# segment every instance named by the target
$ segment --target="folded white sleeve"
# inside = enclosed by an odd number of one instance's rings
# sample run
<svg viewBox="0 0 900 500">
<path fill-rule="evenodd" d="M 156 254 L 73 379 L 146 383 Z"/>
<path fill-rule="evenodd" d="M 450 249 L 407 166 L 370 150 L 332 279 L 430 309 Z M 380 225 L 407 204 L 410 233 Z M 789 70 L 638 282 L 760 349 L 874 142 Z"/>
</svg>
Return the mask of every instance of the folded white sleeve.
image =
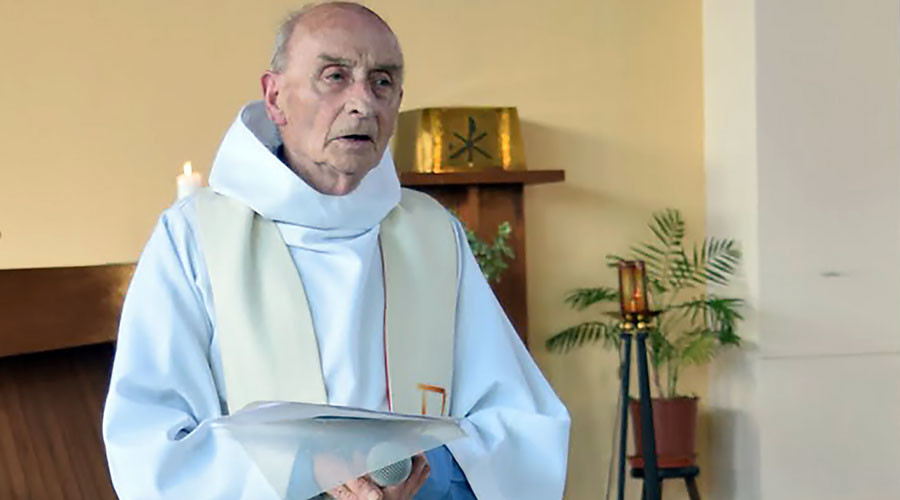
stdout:
<svg viewBox="0 0 900 500">
<path fill-rule="evenodd" d="M 222 415 L 223 411 L 210 365 L 212 326 L 198 280 L 206 278 L 190 228 L 177 205 L 161 217 L 140 259 L 124 305 L 111 380 L 103 417 L 103 433 L 113 485 L 121 499 L 260 499 L 275 498 L 274 492 L 238 444 L 224 430 L 212 428 L 203 422 Z"/>
<path fill-rule="evenodd" d="M 477 498 L 487 500 L 550 500 L 562 498 L 565 483 L 570 421 L 568 413 L 520 340 L 484 278 L 468 245 L 462 228 L 457 225 L 457 238 L 461 254 L 460 278 L 456 330 L 454 388 L 451 415 L 464 418 L 462 426 L 470 436 L 447 445 L 464 472 Z"/>
</svg>

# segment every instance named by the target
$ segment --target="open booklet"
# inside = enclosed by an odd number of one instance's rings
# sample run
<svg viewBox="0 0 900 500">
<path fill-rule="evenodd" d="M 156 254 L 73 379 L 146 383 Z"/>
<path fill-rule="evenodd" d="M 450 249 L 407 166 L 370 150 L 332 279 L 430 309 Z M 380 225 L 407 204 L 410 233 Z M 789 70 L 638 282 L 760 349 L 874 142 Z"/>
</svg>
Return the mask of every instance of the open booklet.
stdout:
<svg viewBox="0 0 900 500">
<path fill-rule="evenodd" d="M 351 480 L 411 456 L 443 445 L 466 436 L 457 419 L 388 413 L 346 407 L 288 402 L 264 402 L 251 405 L 231 415 L 216 419 L 210 423 L 213 427 L 226 430 L 245 450 L 281 498 L 304 500 Z"/>
</svg>

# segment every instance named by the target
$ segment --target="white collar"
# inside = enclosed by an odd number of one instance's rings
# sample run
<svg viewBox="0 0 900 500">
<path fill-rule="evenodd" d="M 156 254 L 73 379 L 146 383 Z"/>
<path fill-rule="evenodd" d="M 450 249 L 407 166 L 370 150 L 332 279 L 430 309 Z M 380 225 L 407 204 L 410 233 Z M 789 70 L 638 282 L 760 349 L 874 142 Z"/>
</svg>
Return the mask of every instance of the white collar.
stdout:
<svg viewBox="0 0 900 500">
<path fill-rule="evenodd" d="M 263 216 L 276 222 L 311 229 L 365 231 L 378 224 L 401 200 L 401 188 L 390 153 L 386 151 L 380 163 L 370 171 L 355 190 L 347 195 L 337 196 L 322 194 L 311 187 L 284 164 L 275 153 L 281 144 L 277 128 L 268 118 L 262 101 L 252 101 L 243 108 L 226 134 L 216 155 L 210 174 L 209 185 L 213 190 L 241 201 Z"/>
</svg>

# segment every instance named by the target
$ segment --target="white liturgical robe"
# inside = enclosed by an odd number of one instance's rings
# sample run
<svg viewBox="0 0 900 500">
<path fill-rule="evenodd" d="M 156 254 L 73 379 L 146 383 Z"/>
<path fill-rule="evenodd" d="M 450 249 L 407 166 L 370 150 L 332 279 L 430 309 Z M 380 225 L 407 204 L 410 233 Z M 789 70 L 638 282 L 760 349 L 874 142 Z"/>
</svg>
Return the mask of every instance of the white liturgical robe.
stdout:
<svg viewBox="0 0 900 500">
<path fill-rule="evenodd" d="M 209 274 L 197 238 L 195 196 L 178 201 L 161 216 L 140 259 L 124 305 L 109 392 L 104 413 L 103 432 L 113 483 L 121 499 L 266 499 L 278 497 L 239 444 L 229 434 L 207 422 L 228 412 Z M 225 136 L 211 169 L 210 188 L 240 201 L 276 225 L 298 271 L 307 296 L 328 403 L 382 411 L 388 410 L 384 352 L 384 297 L 381 252 L 378 242 L 380 223 L 401 199 L 401 188 L 389 153 L 346 197 L 320 194 L 295 175 L 278 157 L 279 138 L 259 101 L 246 105 Z M 459 274 L 455 326 L 452 391 L 449 414 L 459 419 L 468 436 L 446 445 L 479 500 L 549 500 L 561 498 L 565 479 L 570 419 L 567 412 L 520 341 L 480 271 L 459 223 L 455 223 Z"/>
</svg>

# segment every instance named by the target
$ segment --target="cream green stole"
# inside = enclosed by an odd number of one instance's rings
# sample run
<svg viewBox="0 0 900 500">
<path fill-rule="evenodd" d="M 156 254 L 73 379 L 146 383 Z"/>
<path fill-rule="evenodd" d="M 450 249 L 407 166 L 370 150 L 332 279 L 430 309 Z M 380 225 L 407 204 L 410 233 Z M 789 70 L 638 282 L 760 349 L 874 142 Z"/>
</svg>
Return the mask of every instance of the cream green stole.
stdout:
<svg viewBox="0 0 900 500">
<path fill-rule="evenodd" d="M 209 273 L 215 311 L 216 334 L 221 355 L 228 409 L 232 413 L 255 401 L 292 401 L 327 404 L 317 342 L 304 287 L 287 247 L 274 223 L 240 202 L 206 188 L 195 197 L 199 241 Z M 384 266 L 385 300 L 385 353 L 370 353 L 386 357 L 388 394 L 391 411 L 410 414 L 449 415 L 452 386 L 455 319 L 458 278 L 457 247 L 450 216 L 434 199 L 415 191 L 403 189 L 402 200 L 381 223 L 380 240 Z"/>
</svg>

